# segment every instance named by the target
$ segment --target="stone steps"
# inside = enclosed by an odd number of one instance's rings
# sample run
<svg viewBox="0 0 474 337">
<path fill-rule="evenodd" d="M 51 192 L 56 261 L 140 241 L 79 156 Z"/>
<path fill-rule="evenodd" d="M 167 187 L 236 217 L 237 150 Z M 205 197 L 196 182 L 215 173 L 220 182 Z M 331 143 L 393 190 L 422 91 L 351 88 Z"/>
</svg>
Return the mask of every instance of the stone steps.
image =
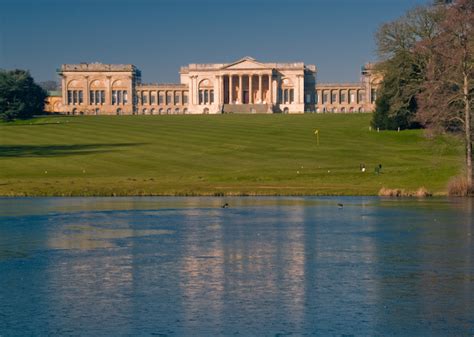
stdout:
<svg viewBox="0 0 474 337">
<path fill-rule="evenodd" d="M 257 113 L 272 113 L 271 109 L 269 104 L 224 104 L 223 108 L 223 112 L 226 113 L 242 113 L 246 114 Z"/>
</svg>

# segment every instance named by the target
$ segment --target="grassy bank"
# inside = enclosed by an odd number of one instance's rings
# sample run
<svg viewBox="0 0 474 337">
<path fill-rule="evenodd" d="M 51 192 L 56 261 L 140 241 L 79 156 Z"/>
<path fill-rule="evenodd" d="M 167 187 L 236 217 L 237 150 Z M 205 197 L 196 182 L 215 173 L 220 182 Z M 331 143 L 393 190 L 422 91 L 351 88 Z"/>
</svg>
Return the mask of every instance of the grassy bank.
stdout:
<svg viewBox="0 0 474 337">
<path fill-rule="evenodd" d="M 426 139 L 421 131 L 381 132 L 369 131 L 370 114 L 346 115 L 327 114 L 323 115 L 269 115 L 121 116 L 59 117 L 39 118 L 29 122 L 0 124 L 0 196 L 25 195 L 375 195 L 382 187 L 415 190 L 422 186 L 437 194 L 444 194 L 449 177 L 458 174 L 463 161 L 462 145 L 452 138 Z M 382 163 L 382 174 L 375 174 L 375 167 Z M 315 129 L 319 129 L 320 145 L 316 144 Z M 364 174 L 359 169 L 360 163 L 365 163 L 367 170 Z"/>
</svg>

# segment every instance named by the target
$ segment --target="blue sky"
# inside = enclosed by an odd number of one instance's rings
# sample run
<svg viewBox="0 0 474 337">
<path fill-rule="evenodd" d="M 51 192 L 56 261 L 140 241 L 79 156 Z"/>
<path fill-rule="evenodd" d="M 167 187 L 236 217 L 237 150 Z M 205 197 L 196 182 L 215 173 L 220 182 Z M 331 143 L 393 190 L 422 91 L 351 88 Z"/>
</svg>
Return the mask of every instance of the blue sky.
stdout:
<svg viewBox="0 0 474 337">
<path fill-rule="evenodd" d="M 63 63 L 95 62 L 110 63 L 133 63 L 141 69 L 143 82 L 179 82 L 179 67 L 191 63 L 210 63 L 231 62 L 245 56 L 251 56 L 263 62 L 286 62 L 301 61 L 318 66 L 318 81 L 323 82 L 359 81 L 360 66 L 366 62 L 376 60 L 374 34 L 381 23 L 397 18 L 407 10 L 419 4 L 426 4 L 425 0 L 153 0 L 0 0 L 0 68 L 14 68 L 29 69 L 37 81 L 56 79 L 56 69 Z"/>
</svg>

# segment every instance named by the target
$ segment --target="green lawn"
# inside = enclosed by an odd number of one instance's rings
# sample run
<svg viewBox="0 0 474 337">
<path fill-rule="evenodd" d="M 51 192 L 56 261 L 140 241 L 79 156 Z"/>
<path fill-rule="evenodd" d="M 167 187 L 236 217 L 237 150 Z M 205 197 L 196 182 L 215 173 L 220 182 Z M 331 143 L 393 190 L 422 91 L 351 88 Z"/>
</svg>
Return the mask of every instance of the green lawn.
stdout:
<svg viewBox="0 0 474 337">
<path fill-rule="evenodd" d="M 39 118 L 32 121 L 0 124 L 0 195 L 270 195 L 376 195 L 381 187 L 415 190 L 422 186 L 437 194 L 445 193 L 447 181 L 460 172 L 463 161 L 463 147 L 457 139 L 445 137 L 426 139 L 421 131 L 383 132 L 369 131 L 370 115 L 319 114 L 315 115 L 258 115 L 108 116 L 60 117 Z M 315 129 L 320 129 L 320 146 L 316 144 Z M 382 174 L 375 174 L 374 167 L 382 163 Z M 364 162 L 368 172 L 361 173 L 358 166 Z"/>
</svg>

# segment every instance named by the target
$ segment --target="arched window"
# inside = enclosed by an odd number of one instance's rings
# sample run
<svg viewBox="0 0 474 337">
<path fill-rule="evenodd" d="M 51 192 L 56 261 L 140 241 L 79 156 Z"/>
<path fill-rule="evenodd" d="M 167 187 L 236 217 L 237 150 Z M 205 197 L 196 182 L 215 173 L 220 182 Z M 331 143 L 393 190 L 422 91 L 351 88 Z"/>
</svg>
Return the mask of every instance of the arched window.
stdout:
<svg viewBox="0 0 474 337">
<path fill-rule="evenodd" d="M 363 112 L 363 108 L 361 107 L 359 107 L 358 112 L 360 112 L 358 113 Z"/>
<path fill-rule="evenodd" d="M 214 94 L 212 88 L 213 90 L 213 84 L 211 80 L 209 79 L 202 79 L 204 80 L 200 81 L 198 86 L 199 92 L 198 90 L 199 96 L 199 104 L 202 105 L 213 103 L 213 96 Z"/>
<path fill-rule="evenodd" d="M 179 114 L 180 113 L 180 109 L 178 108 L 176 108 L 175 111 L 176 114 Z"/>
<path fill-rule="evenodd" d="M 119 107 L 116 111 L 117 116 L 118 115 L 121 115 L 122 113 L 122 109 L 120 108 Z"/>
<path fill-rule="evenodd" d="M 203 110 L 203 114 L 208 114 L 209 113 L 209 109 L 208 108 L 204 108 Z"/>
<path fill-rule="evenodd" d="M 289 113 L 289 108 L 287 107 L 285 107 L 283 111 L 285 113 Z"/>
<path fill-rule="evenodd" d="M 146 114 L 147 113 L 147 109 L 145 107 L 142 111 L 143 114 Z"/>
<path fill-rule="evenodd" d="M 75 115 L 77 114 L 77 110 L 75 107 L 72 111 L 72 114 Z"/>
<path fill-rule="evenodd" d="M 345 107 L 342 107 L 341 110 L 342 113 L 345 113 L 346 111 Z"/>
<path fill-rule="evenodd" d="M 350 107 L 349 112 L 352 112 L 350 113 L 354 112 L 354 108 L 352 107 Z"/>
<path fill-rule="evenodd" d="M 171 114 L 172 111 L 171 108 L 168 108 L 167 110 L 167 114 Z"/>
<path fill-rule="evenodd" d="M 163 114 L 164 111 L 163 108 L 160 108 L 158 111 L 159 115 Z"/>
<path fill-rule="evenodd" d="M 154 115 L 156 111 L 155 110 L 153 107 L 150 112 L 151 115 Z"/>
<path fill-rule="evenodd" d="M 186 108 L 184 108 L 183 111 L 184 114 L 187 114 L 188 113 L 188 109 Z"/>
</svg>

